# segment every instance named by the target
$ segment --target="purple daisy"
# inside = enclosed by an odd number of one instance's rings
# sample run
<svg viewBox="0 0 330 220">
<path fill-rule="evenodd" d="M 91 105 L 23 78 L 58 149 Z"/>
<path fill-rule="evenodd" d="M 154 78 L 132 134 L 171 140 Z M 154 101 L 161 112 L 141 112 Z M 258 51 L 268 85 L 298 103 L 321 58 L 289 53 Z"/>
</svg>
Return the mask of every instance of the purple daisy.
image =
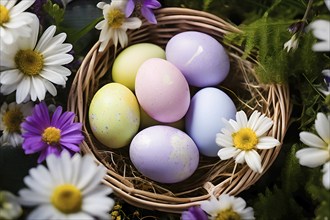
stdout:
<svg viewBox="0 0 330 220">
<path fill-rule="evenodd" d="M 21 125 L 23 131 L 22 135 L 23 139 L 22 147 L 26 154 L 32 154 L 37 152 L 41 152 L 37 162 L 40 163 L 50 154 L 54 154 L 59 157 L 63 149 L 67 149 L 71 153 L 79 152 L 80 150 L 79 145 L 84 138 L 81 129 L 83 124 L 74 122 L 75 113 L 66 111 L 62 113 L 62 106 L 57 107 L 52 115 L 50 115 L 48 108 L 44 101 L 39 104 L 35 105 L 32 115 L 27 117 Z"/>
<path fill-rule="evenodd" d="M 207 220 L 208 218 L 207 214 L 205 213 L 203 209 L 200 208 L 200 206 L 193 206 L 188 209 L 188 210 L 183 212 L 181 216 L 181 219 L 184 220 Z"/>
<path fill-rule="evenodd" d="M 155 16 L 153 12 L 153 9 L 156 9 L 161 7 L 161 4 L 156 0 L 128 0 L 125 13 L 128 18 L 133 12 L 135 7 L 136 6 L 139 10 L 140 8 L 143 17 L 147 19 L 147 21 L 153 24 L 157 24 L 157 21 Z"/>
</svg>

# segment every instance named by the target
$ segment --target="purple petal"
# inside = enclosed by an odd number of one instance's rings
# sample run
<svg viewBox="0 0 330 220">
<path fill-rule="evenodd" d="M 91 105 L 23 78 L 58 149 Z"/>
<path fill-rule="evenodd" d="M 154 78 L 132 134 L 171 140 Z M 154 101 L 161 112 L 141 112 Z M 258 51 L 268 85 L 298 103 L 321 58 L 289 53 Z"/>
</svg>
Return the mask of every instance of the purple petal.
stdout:
<svg viewBox="0 0 330 220">
<path fill-rule="evenodd" d="M 161 4 L 156 0 L 144 0 L 143 5 L 145 7 L 152 9 L 157 9 L 161 7 Z"/>
<path fill-rule="evenodd" d="M 188 211 L 184 211 L 182 214 L 181 219 L 184 220 L 207 220 L 208 218 L 205 212 L 198 206 L 193 206 L 188 209 Z"/>
<path fill-rule="evenodd" d="M 84 136 L 77 134 L 79 135 L 74 135 L 62 136 L 61 139 L 60 143 L 71 143 L 80 144 L 84 138 Z"/>
<path fill-rule="evenodd" d="M 62 130 L 61 133 L 62 136 L 69 134 L 73 132 L 76 132 L 81 133 L 82 124 L 80 123 L 74 123 L 70 125 L 65 128 L 65 130 Z"/>
<path fill-rule="evenodd" d="M 22 145 L 23 151 L 24 149 L 25 154 L 30 154 L 38 152 L 47 147 L 47 145 L 39 138 L 41 137 L 29 137 L 31 138 L 24 139 Z"/>
<path fill-rule="evenodd" d="M 60 130 L 64 130 L 66 126 L 71 125 L 69 124 L 73 123 L 75 115 L 73 112 L 67 112 L 69 111 L 65 112 L 64 112 L 56 123 L 56 127 L 62 129 Z"/>
<path fill-rule="evenodd" d="M 125 14 L 127 18 L 128 17 L 133 13 L 135 7 L 135 3 L 134 0 L 128 0 L 125 10 Z"/>
<path fill-rule="evenodd" d="M 79 152 L 80 151 L 80 147 L 74 144 L 68 143 L 64 144 L 63 144 L 65 148 L 71 151 L 72 152 Z"/>
<path fill-rule="evenodd" d="M 21 125 L 21 127 L 26 131 L 21 135 L 23 136 L 28 134 L 41 135 L 43 133 L 43 129 L 42 129 L 38 127 L 33 125 L 26 122 L 23 122 Z"/>
<path fill-rule="evenodd" d="M 56 127 L 57 127 L 57 123 L 59 120 L 61 116 L 62 112 L 62 107 L 60 106 L 58 106 L 55 111 L 53 115 L 52 114 L 51 125 L 52 125 Z"/>
<path fill-rule="evenodd" d="M 146 7 L 142 7 L 141 10 L 141 14 L 142 12 L 143 17 L 147 19 L 149 23 L 156 24 L 157 24 L 157 21 L 154 14 L 152 10 Z"/>
<path fill-rule="evenodd" d="M 38 104 L 35 107 L 35 109 L 32 115 L 32 117 L 34 117 L 39 119 L 41 120 L 36 120 L 40 122 L 44 121 L 49 124 L 50 124 L 50 118 L 48 108 L 46 104 L 44 103 L 46 102 L 42 102 Z"/>
<path fill-rule="evenodd" d="M 38 158 L 37 162 L 39 163 L 43 162 L 48 155 L 47 155 L 46 151 L 42 151 Z"/>
</svg>

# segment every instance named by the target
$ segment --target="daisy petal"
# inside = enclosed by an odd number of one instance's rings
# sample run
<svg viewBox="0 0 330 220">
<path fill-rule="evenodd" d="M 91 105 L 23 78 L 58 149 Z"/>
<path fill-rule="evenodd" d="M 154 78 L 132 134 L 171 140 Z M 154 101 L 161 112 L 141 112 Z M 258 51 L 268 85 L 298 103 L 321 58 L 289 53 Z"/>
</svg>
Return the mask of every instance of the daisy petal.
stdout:
<svg viewBox="0 0 330 220">
<path fill-rule="evenodd" d="M 317 132 L 324 141 L 329 144 L 330 142 L 330 114 L 328 117 L 324 114 L 322 113 L 318 113 L 315 122 L 315 127 Z"/>
<path fill-rule="evenodd" d="M 249 150 L 251 151 L 247 151 L 245 155 L 245 160 L 248 166 L 255 172 L 261 173 L 262 172 L 261 163 L 261 158 L 259 154 L 254 150 Z"/>
<path fill-rule="evenodd" d="M 312 168 L 318 167 L 326 162 L 330 159 L 329 152 L 326 151 L 328 150 L 322 150 L 318 148 L 306 148 L 304 149 L 299 150 L 296 152 L 296 156 L 299 160 L 299 163 L 304 166 L 306 166 Z"/>
<path fill-rule="evenodd" d="M 281 143 L 278 140 L 272 137 L 266 136 L 268 137 L 263 137 L 259 138 L 259 141 L 257 145 L 255 146 L 259 149 L 269 149 L 274 148 L 274 147 L 279 145 Z"/>
<path fill-rule="evenodd" d="M 326 143 L 320 138 L 316 135 L 312 133 L 308 132 L 300 132 L 299 137 L 300 135 L 300 140 L 305 144 L 311 147 L 319 148 L 323 148 L 326 147 Z"/>
</svg>

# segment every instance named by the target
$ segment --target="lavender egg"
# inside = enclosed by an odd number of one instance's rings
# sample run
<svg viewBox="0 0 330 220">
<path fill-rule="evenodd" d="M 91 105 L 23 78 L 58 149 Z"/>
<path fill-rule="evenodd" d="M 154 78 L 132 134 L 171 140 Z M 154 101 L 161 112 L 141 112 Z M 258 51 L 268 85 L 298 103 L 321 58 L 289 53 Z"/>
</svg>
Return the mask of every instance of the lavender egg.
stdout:
<svg viewBox="0 0 330 220">
<path fill-rule="evenodd" d="M 209 35 L 201 32 L 193 31 L 186 31 L 173 36 L 168 42 L 165 49 L 166 57 L 167 60 L 175 65 L 183 74 L 190 85 L 200 87 L 214 86 L 222 82 L 228 75 L 230 67 L 230 63 L 228 55 L 224 48 L 216 39 Z"/>
<path fill-rule="evenodd" d="M 193 96 L 190 106 L 185 118 L 185 126 L 187 134 L 193 139 L 197 146 L 201 154 L 206 156 L 213 157 L 217 156 L 217 154 L 220 148 L 215 142 L 216 136 L 221 130 L 225 125 L 222 119 L 233 119 L 236 113 L 236 109 L 235 105 L 229 96 L 225 93 L 219 89 L 211 87 L 207 87 L 200 90 Z"/>
<path fill-rule="evenodd" d="M 141 130 L 133 139 L 130 145 L 129 153 L 131 161 L 138 171 L 148 178 L 161 183 L 175 183 L 183 181 L 192 175 L 198 167 L 199 159 L 199 152 L 194 142 L 187 134 L 180 130 L 166 125 L 155 125 Z"/>
</svg>

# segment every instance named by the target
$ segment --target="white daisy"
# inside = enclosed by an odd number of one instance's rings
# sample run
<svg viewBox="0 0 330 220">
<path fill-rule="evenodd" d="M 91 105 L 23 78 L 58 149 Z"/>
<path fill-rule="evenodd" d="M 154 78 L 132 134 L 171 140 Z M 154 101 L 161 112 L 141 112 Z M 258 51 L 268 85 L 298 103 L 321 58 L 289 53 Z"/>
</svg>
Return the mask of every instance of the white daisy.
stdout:
<svg viewBox="0 0 330 220">
<path fill-rule="evenodd" d="M 326 163 L 325 163 L 322 170 L 323 174 L 323 176 L 322 181 L 325 188 L 329 190 L 330 188 L 330 161 Z"/>
<path fill-rule="evenodd" d="M 57 96 L 57 89 L 52 83 L 65 86 L 67 79 L 71 72 L 68 68 L 61 66 L 69 63 L 73 60 L 73 56 L 67 53 L 72 49 L 72 45 L 64 42 L 66 38 L 66 33 L 61 33 L 55 36 L 56 26 L 49 26 L 38 41 L 39 24 L 33 22 L 32 34 L 30 38 L 21 37 L 16 43 L 9 47 L 0 48 L 0 57 L 1 55 L 0 66 L 5 67 L 0 73 L 1 93 L 8 95 L 16 90 L 16 102 L 19 103 L 30 99 L 34 101 L 38 99 L 43 100 L 47 91 L 53 96 Z"/>
<path fill-rule="evenodd" d="M 0 219 L 5 220 L 9 220 L 16 219 L 22 215 L 23 211 L 19 203 L 18 199 L 15 195 L 8 191 L 0 191 Z"/>
<path fill-rule="evenodd" d="M 310 147 L 298 150 L 296 153 L 296 157 L 298 158 L 301 165 L 313 168 L 320 166 L 324 164 L 330 160 L 330 115 L 326 116 L 326 115 L 322 113 L 318 113 L 315 122 L 315 128 L 318 135 L 308 132 L 300 132 L 300 140 L 306 145 L 310 146 Z"/>
<path fill-rule="evenodd" d="M 101 43 L 99 50 L 101 52 L 105 49 L 110 39 L 112 39 L 114 46 L 117 47 L 118 41 L 123 49 L 128 43 L 128 38 L 126 32 L 129 29 L 136 29 L 140 27 L 142 23 L 140 19 L 136 17 L 130 18 L 126 18 L 125 11 L 127 1 L 123 0 L 113 0 L 109 5 L 104 2 L 98 2 L 97 7 L 103 10 L 104 20 L 100 21 L 95 27 L 96 29 L 101 30 L 100 37 L 99 35 L 99 40 Z"/>
<path fill-rule="evenodd" d="M 33 13 L 27 12 L 23 12 L 27 9 L 36 1 L 34 0 L 27 0 L 21 1 L 16 5 L 17 0 L 0 0 L 0 46 L 3 46 L 3 44 L 10 44 L 14 43 L 17 38 L 20 36 L 30 37 L 31 33 L 31 29 L 30 24 L 35 21 L 37 17 Z"/>
<path fill-rule="evenodd" d="M 240 111 L 236 113 L 236 121 L 231 119 L 228 121 L 224 120 L 226 124 L 225 128 L 221 129 L 221 133 L 216 134 L 216 142 L 221 148 L 218 153 L 221 160 L 226 160 L 231 158 L 235 158 L 235 163 L 242 163 L 246 162 L 247 164 L 253 171 L 261 173 L 262 172 L 261 163 L 261 158 L 256 150 L 259 149 L 263 150 L 272 148 L 280 144 L 278 140 L 272 137 L 266 135 L 269 130 L 273 125 L 273 121 L 269 118 L 255 110 L 248 120 L 246 115 L 244 111 Z"/>
<path fill-rule="evenodd" d="M 33 104 L 34 103 L 30 102 L 23 104 L 17 104 L 14 102 L 8 104 L 5 102 L 1 105 L 0 112 L 0 130 L 4 132 L 0 138 L 0 143 L 1 145 L 5 144 L 9 144 L 14 147 L 19 146 L 22 144 L 23 139 L 21 135 L 22 133 L 21 124 L 27 116 L 31 115 L 33 108 Z"/>
<path fill-rule="evenodd" d="M 81 156 L 80 154 L 76 154 L 71 158 L 67 151 L 63 151 L 60 158 L 54 155 L 50 155 L 46 158 L 48 169 L 44 166 L 40 165 L 35 168 L 30 169 L 29 174 L 31 174 L 23 179 L 25 183 L 30 189 L 21 189 L 19 192 L 21 205 L 30 206 L 38 206 L 29 215 L 27 219 L 93 219 L 96 217 L 100 219 L 109 219 L 109 212 L 112 208 L 114 204 L 114 200 L 106 195 L 112 192 L 111 188 L 101 184 L 101 181 L 106 174 L 106 170 L 104 166 L 97 166 L 90 155 Z"/>
<path fill-rule="evenodd" d="M 224 220 L 229 219 L 233 219 L 250 220 L 255 219 L 254 214 L 253 208 L 249 207 L 246 207 L 246 202 L 242 198 L 238 197 L 231 196 L 227 194 L 221 194 L 217 200 L 214 195 L 211 196 L 209 200 L 201 202 L 201 208 L 209 215 L 211 220 L 224 219 Z"/>
</svg>

